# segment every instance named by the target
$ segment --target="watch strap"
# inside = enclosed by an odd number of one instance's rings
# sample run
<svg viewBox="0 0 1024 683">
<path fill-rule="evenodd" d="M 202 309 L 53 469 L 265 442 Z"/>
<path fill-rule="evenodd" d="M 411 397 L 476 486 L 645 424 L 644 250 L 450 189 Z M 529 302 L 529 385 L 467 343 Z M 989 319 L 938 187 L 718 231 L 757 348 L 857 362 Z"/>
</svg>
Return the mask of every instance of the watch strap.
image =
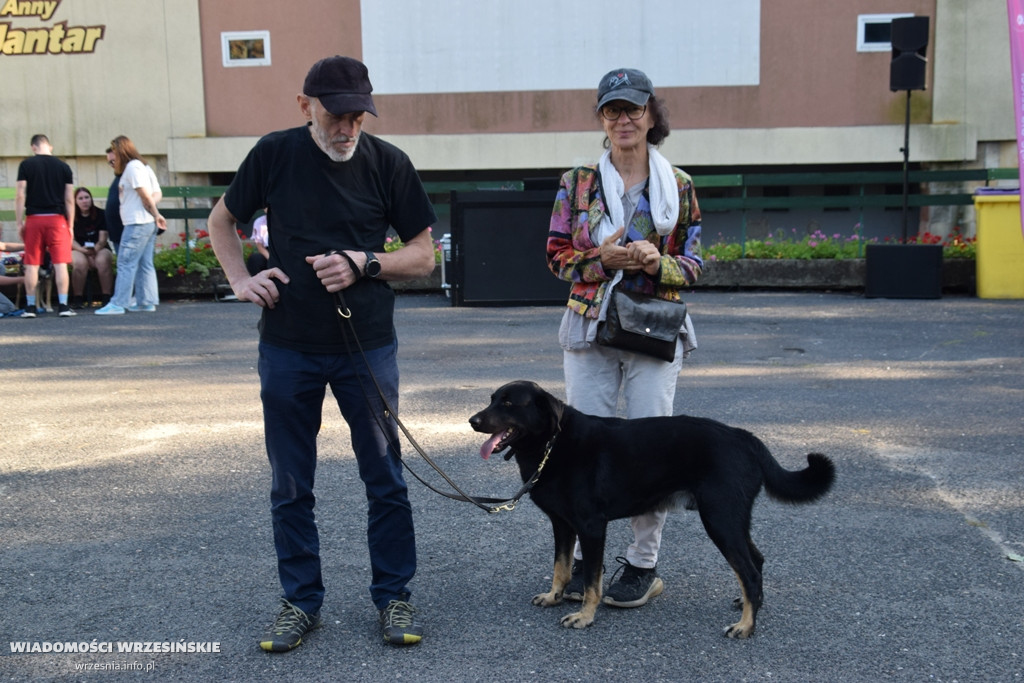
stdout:
<svg viewBox="0 0 1024 683">
<path fill-rule="evenodd" d="M 380 275 L 380 261 L 372 251 L 367 250 L 363 253 L 366 255 L 366 259 L 363 270 L 363 276 L 376 277 Z M 369 271 L 369 267 L 372 262 L 377 263 L 376 272 L 372 274 L 367 271 Z"/>
</svg>

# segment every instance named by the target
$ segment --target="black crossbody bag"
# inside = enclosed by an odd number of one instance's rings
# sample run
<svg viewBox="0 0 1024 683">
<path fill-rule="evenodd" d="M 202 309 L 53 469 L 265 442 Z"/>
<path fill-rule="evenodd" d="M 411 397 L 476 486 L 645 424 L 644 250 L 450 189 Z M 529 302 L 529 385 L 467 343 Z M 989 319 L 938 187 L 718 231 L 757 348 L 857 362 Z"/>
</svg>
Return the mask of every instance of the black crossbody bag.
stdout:
<svg viewBox="0 0 1024 683">
<path fill-rule="evenodd" d="M 687 310 L 685 303 L 669 301 L 655 297 L 614 289 L 606 311 L 606 320 L 599 324 L 595 340 L 598 344 L 645 354 L 669 362 L 673 361 L 676 351 L 676 342 L 684 322 Z"/>
</svg>

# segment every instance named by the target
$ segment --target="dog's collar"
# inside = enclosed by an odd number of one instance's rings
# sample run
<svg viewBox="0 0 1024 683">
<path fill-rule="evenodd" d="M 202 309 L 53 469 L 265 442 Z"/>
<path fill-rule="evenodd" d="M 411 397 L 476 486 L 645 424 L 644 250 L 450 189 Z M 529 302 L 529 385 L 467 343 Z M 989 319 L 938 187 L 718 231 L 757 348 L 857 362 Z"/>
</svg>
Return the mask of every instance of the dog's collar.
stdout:
<svg viewBox="0 0 1024 683">
<path fill-rule="evenodd" d="M 492 507 L 489 512 L 496 512 L 504 510 L 510 511 L 514 509 L 519 500 L 532 489 L 539 479 L 542 471 L 547 463 L 556 440 L 560 432 L 560 424 L 559 429 L 545 445 L 544 453 L 541 461 L 536 471 L 513 498 L 508 503 Z M 512 448 L 506 458 L 506 460 L 510 459 L 515 452 Z"/>
<path fill-rule="evenodd" d="M 545 445 L 541 464 L 538 468 L 538 474 L 546 462 L 553 448 L 555 442 L 561 431 L 561 425 L 559 420 L 556 431 Z M 505 455 L 503 460 L 507 461 L 511 460 L 515 456 L 516 450 L 513 446 Z"/>
</svg>

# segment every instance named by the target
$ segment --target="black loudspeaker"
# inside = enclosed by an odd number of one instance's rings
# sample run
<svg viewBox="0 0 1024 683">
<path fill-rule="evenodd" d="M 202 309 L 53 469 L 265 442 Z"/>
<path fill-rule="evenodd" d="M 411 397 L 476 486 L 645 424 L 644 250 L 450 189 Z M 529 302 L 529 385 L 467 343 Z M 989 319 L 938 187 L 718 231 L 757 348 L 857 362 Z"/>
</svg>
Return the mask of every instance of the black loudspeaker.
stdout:
<svg viewBox="0 0 1024 683">
<path fill-rule="evenodd" d="M 452 305 L 518 306 L 523 305 L 566 305 L 571 284 L 555 277 L 547 267 L 546 246 L 556 189 L 525 191 L 453 191 L 451 195 Z"/>
<path fill-rule="evenodd" d="M 913 90 L 925 90 L 926 58 L 929 30 L 929 18 L 925 16 L 894 18 L 891 25 L 892 58 L 890 68 L 890 91 Z"/>
<path fill-rule="evenodd" d="M 867 244 L 865 251 L 865 297 L 870 298 L 922 299 L 936 299 L 942 297 L 942 274 L 943 254 L 942 245 L 924 244 Z"/>
</svg>

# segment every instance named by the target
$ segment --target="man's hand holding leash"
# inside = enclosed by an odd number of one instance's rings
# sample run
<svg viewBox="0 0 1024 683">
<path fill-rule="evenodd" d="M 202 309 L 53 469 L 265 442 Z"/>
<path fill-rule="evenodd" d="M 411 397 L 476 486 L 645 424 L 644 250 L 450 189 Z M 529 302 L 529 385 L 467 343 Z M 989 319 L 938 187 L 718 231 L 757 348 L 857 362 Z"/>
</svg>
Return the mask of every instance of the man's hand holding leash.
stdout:
<svg viewBox="0 0 1024 683">
<path fill-rule="evenodd" d="M 325 254 L 306 257 L 305 261 L 312 266 L 322 284 L 331 294 L 347 288 L 363 277 L 363 270 L 368 257 L 364 252 L 347 251 L 343 252 L 332 251 Z"/>
</svg>

